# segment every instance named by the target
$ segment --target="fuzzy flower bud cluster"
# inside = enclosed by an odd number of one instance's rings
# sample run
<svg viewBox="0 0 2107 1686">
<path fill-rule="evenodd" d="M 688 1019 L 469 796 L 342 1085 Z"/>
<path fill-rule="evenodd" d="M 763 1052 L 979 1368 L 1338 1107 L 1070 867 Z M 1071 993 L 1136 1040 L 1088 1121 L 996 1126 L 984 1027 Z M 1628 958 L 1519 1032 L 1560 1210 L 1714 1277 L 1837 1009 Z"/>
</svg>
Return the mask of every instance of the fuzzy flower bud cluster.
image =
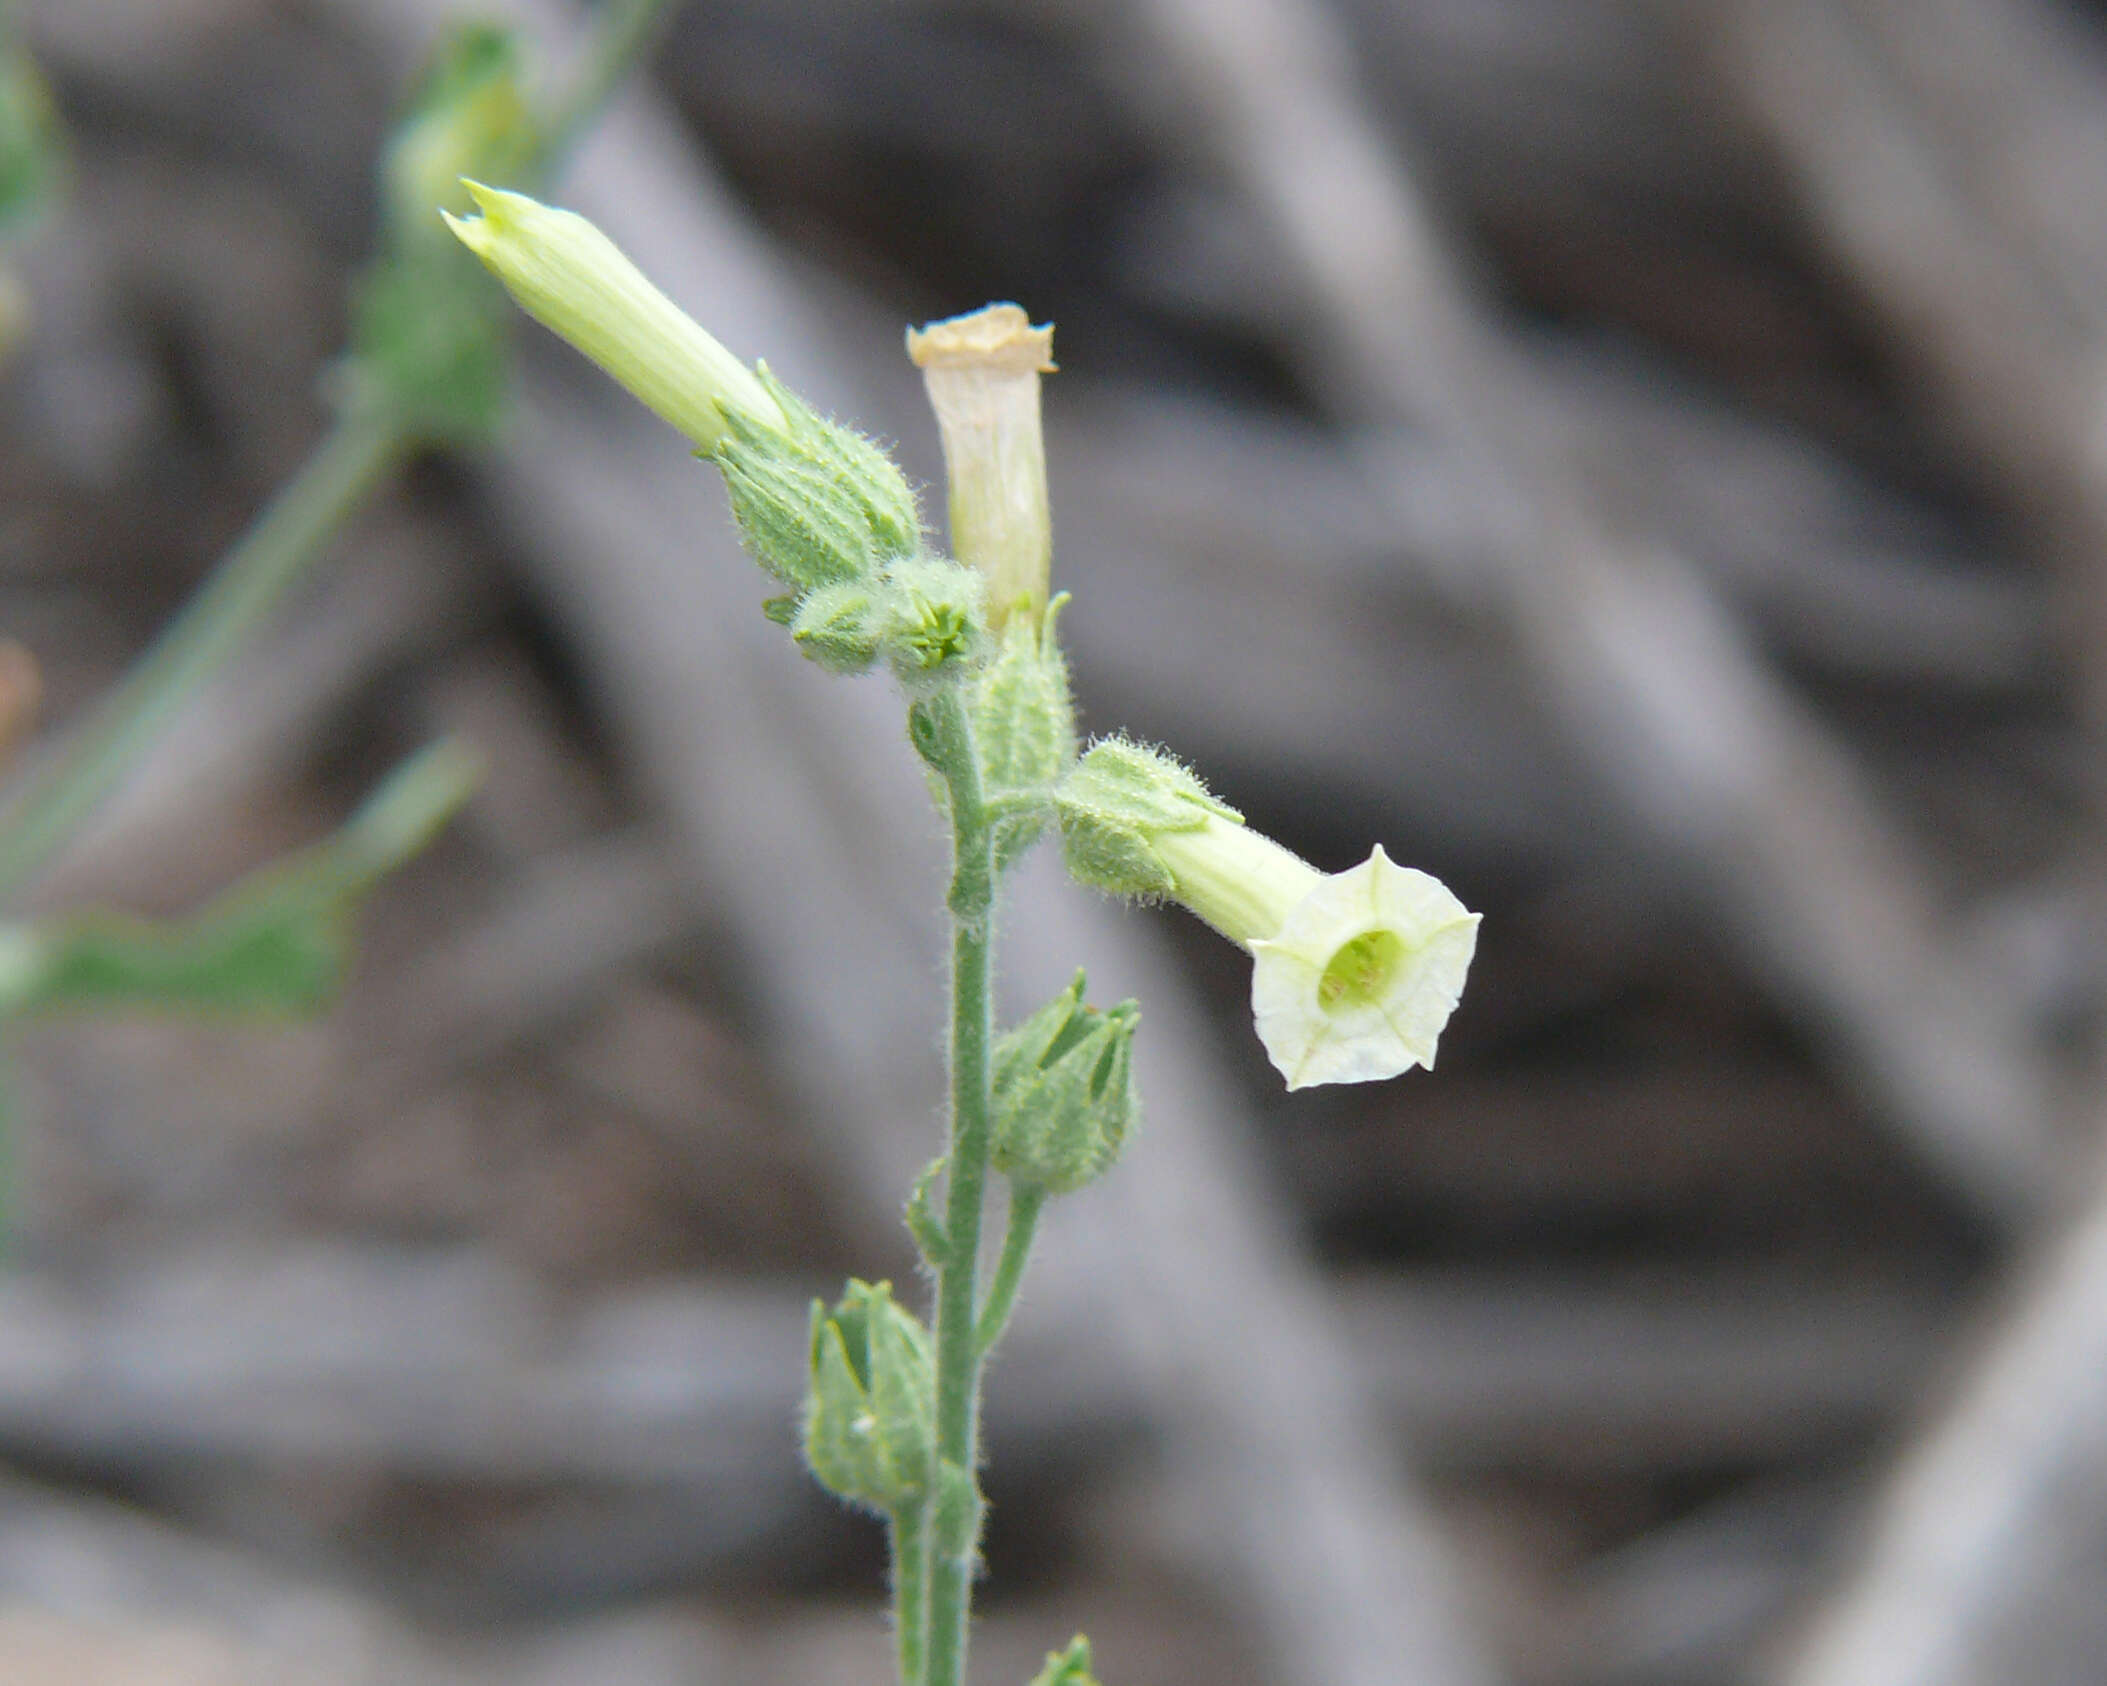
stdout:
<svg viewBox="0 0 2107 1686">
<path fill-rule="evenodd" d="M 897 466 L 871 441 L 815 412 L 762 367 L 749 369 L 667 298 L 588 220 L 521 195 L 469 183 L 480 216 L 447 219 L 455 234 L 494 272 L 526 311 L 582 352 L 712 459 L 723 473 L 735 521 L 752 556 L 790 591 L 766 606 L 810 658 L 833 671 L 856 673 L 884 659 L 911 689 L 963 674 L 985 644 L 984 583 L 979 573 L 926 552 L 915 495 Z"/>
<path fill-rule="evenodd" d="M 1174 899 L 1254 956 L 1252 1003 L 1259 1038 L 1291 1090 L 1322 1083 L 1379 1080 L 1434 1062 L 1439 1035 L 1457 1004 L 1475 947 L 1478 918 L 1431 875 L 1394 864 L 1378 846 L 1366 863 L 1328 875 L 1243 824 L 1241 816 L 1213 798 L 1190 772 L 1165 754 L 1116 738 L 1094 745 L 1056 793 L 1067 865 L 1077 880 L 1117 894 Z"/>
</svg>

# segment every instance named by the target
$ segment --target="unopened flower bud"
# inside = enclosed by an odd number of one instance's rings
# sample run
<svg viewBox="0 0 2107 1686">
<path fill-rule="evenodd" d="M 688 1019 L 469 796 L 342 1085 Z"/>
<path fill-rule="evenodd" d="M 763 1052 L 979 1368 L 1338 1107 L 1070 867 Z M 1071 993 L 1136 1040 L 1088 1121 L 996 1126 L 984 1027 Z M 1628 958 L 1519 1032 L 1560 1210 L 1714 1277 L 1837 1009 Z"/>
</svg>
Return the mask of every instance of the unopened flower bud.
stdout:
<svg viewBox="0 0 2107 1686">
<path fill-rule="evenodd" d="M 520 194 L 469 181 L 466 185 L 481 214 L 465 218 L 442 212 L 453 231 L 499 279 L 526 312 L 573 345 L 704 452 L 714 451 L 725 435 L 727 410 L 737 410 L 762 427 L 782 427 L 781 411 L 756 375 L 652 285 L 607 236 L 585 218 Z"/>
<path fill-rule="evenodd" d="M 817 1301 L 812 1305 L 809 1385 L 803 1421 L 806 1461 L 821 1484 L 845 1500 L 890 1513 L 922 1500 L 930 1490 L 934 1464 L 934 1383 L 928 1336 L 922 1325 L 892 1299 L 889 1285 L 850 1281 L 843 1299 L 830 1311 Z"/>
<path fill-rule="evenodd" d="M 920 516 L 913 491 L 896 465 L 875 444 L 812 410 L 761 366 L 750 370 L 664 296 L 586 219 L 516 194 L 470 183 L 481 216 L 446 220 L 530 314 L 583 352 L 715 461 L 723 473 L 735 520 L 756 561 L 795 591 L 771 616 L 794 623 L 804 595 L 832 585 L 859 584 L 877 590 L 877 576 L 892 565 L 913 566 L 922 551 Z M 945 665 L 961 642 L 944 615 L 935 624 L 904 627 L 913 644 L 905 667 L 917 672 Z M 822 659 L 861 666 L 837 640 L 839 602 L 808 617 L 807 649 Z M 955 587 L 945 600 L 964 600 Z"/>
<path fill-rule="evenodd" d="M 1040 374 L 1052 371 L 1050 326 L 1032 327 L 1025 312 L 1015 304 L 993 304 L 971 313 L 930 324 L 907 334 L 908 355 L 920 369 L 939 424 L 947 474 L 953 554 L 988 577 L 989 622 L 999 631 L 1014 613 L 1037 621 L 1046 608 L 1051 557 L 1050 515 L 1040 403 Z"/>
<path fill-rule="evenodd" d="M 1078 880 L 1115 893 L 1164 896 L 1179 902 L 1255 957 L 1252 996 L 1256 1032 L 1291 1089 L 1323 1083 L 1378 1080 L 1434 1063 L 1439 1035 L 1456 1006 L 1475 947 L 1478 919 L 1431 875 L 1394 864 L 1379 846 L 1361 866 L 1326 875 L 1281 845 L 1251 830 L 1169 758 L 1119 739 L 1094 745 L 1057 793 L 1067 864 Z"/>
<path fill-rule="evenodd" d="M 1131 1074 L 1133 1036 L 1139 1021 L 1139 1008 L 1131 999 L 1104 1011 L 1083 1005 L 1084 975 L 1080 970 L 1068 990 L 1000 1039 L 991 1062 L 995 1121 L 991 1162 L 1020 1188 L 1049 1194 L 1070 1193 L 1097 1178 L 1115 1162 L 1139 1112 Z"/>
</svg>

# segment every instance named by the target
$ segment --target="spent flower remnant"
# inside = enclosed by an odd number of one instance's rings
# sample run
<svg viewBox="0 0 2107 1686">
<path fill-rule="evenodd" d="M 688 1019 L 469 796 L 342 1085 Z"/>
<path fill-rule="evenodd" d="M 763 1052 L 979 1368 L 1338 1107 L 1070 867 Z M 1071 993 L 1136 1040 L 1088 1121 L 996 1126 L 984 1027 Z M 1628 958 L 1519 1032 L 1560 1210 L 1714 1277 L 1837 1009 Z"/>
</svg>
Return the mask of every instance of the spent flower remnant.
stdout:
<svg viewBox="0 0 2107 1686">
<path fill-rule="evenodd" d="M 999 633 L 1012 614 L 1022 614 L 1036 625 L 1047 608 L 1052 548 L 1040 401 L 1040 374 L 1053 372 L 1051 327 L 1031 325 L 1024 309 L 1004 302 L 907 332 L 908 356 L 924 373 L 925 386 L 938 421 L 947 472 L 952 547 L 958 558 L 987 576 L 990 626 Z"/>
</svg>

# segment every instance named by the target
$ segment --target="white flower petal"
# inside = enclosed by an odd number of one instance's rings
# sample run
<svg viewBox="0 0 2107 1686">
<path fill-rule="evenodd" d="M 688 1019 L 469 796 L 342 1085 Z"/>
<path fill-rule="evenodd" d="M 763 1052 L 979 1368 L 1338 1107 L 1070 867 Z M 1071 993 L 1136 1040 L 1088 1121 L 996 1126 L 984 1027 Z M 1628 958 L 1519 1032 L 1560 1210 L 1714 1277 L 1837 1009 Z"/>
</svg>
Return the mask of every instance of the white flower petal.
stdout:
<svg viewBox="0 0 2107 1686">
<path fill-rule="evenodd" d="M 1325 879 L 1293 909 L 1274 938 L 1249 944 L 1255 958 L 1252 997 L 1257 1034 L 1291 1090 L 1321 1083 L 1381 1080 L 1434 1061 L 1438 1039 L 1459 998 L 1474 951 L 1479 920 L 1435 877 L 1393 864 L 1378 846 L 1368 862 Z"/>
</svg>

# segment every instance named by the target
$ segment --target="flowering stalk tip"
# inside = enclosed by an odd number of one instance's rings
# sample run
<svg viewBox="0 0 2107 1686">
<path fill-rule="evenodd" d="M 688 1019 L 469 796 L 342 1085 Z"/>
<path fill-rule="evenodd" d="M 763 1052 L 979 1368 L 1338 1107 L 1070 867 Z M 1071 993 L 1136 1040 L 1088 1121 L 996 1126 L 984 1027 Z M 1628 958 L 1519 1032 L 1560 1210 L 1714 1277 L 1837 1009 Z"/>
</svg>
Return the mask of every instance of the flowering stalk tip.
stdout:
<svg viewBox="0 0 2107 1686">
<path fill-rule="evenodd" d="M 757 376 L 648 281 L 612 241 L 587 219 L 521 194 L 466 181 L 480 215 L 464 217 L 440 211 L 452 231 L 495 274 L 523 309 L 582 352 L 705 453 L 713 453 L 728 434 L 726 411 L 735 409 L 762 428 L 781 430 L 786 424 L 780 407 Z"/>
</svg>

